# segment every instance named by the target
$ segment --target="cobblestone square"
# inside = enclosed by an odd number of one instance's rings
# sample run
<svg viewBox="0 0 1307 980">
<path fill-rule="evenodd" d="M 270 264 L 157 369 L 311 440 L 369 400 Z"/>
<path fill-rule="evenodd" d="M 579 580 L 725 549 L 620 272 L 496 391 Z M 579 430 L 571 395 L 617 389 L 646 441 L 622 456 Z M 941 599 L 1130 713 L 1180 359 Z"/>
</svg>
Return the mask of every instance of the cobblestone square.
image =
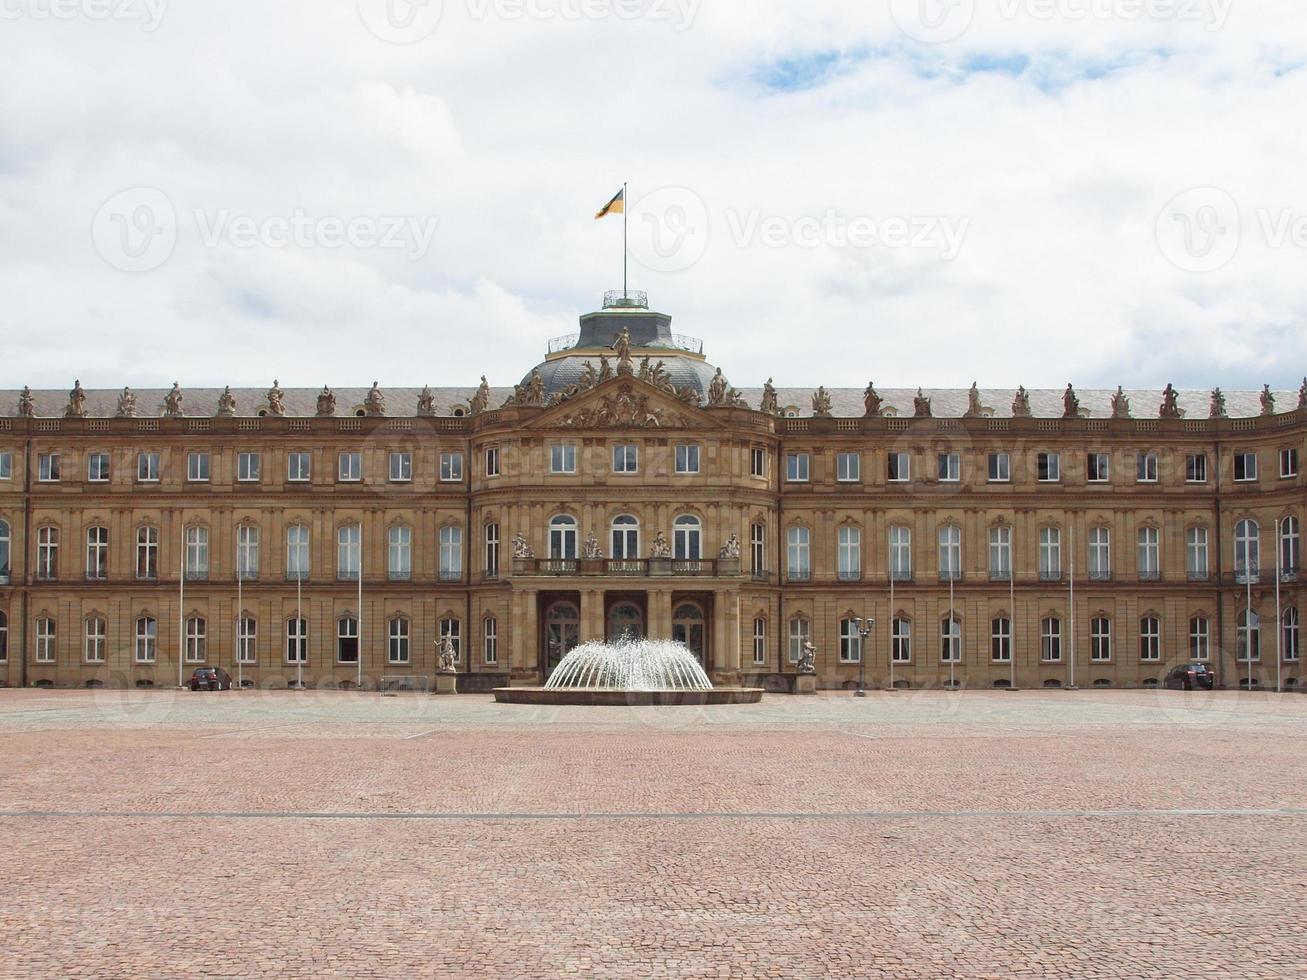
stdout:
<svg viewBox="0 0 1307 980">
<path fill-rule="evenodd" d="M 766 697 L 760 705 L 695 708 L 536 708 L 496 705 L 486 696 L 441 698 L 334 692 L 61 692 L 0 690 L 0 976 L 447 977 L 824 977 L 1300 978 L 1306 975 L 1307 699 L 1258 692 L 1046 691 Z"/>
</svg>

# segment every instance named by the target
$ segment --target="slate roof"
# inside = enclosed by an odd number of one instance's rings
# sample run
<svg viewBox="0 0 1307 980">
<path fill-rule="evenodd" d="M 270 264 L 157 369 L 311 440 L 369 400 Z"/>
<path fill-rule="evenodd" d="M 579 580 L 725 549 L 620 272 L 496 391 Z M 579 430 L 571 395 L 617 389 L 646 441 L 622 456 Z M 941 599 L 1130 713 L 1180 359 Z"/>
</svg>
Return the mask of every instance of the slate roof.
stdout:
<svg viewBox="0 0 1307 980">
<path fill-rule="evenodd" d="M 970 405 L 968 389 L 926 389 L 935 418 L 961 418 Z M 183 389 L 186 417 L 215 417 L 222 388 Z M 863 417 L 863 389 L 828 388 L 834 417 Z M 397 417 L 415 416 L 420 388 L 383 388 L 388 416 Z M 1036 418 L 1062 418 L 1064 389 L 1029 390 L 1031 409 Z M 1112 389 L 1076 389 L 1083 415 L 1090 418 L 1111 418 Z M 319 389 L 283 389 L 286 414 L 290 417 L 314 417 Z M 1227 414 L 1234 419 L 1261 415 L 1260 391 L 1227 391 Z M 86 389 L 87 416 L 113 418 L 121 389 Z M 448 417 L 476 393 L 475 387 L 433 388 L 437 415 Z M 68 404 L 67 390 L 33 390 L 37 417 L 62 417 Z M 1134 418 L 1157 419 L 1162 400 L 1160 390 L 1127 390 Z M 913 417 L 916 388 L 877 388 L 887 408 L 901 417 Z M 796 408 L 800 417 L 811 417 L 814 387 L 776 389 L 780 406 Z M 993 418 L 1011 418 L 1015 389 L 980 389 L 982 405 L 993 410 Z M 233 389 L 238 416 L 253 417 L 266 407 L 267 389 Z M 1210 391 L 1180 391 L 1179 404 L 1187 419 L 1208 419 Z M 168 388 L 136 389 L 138 417 L 160 416 Z M 338 416 L 350 416 L 363 402 L 371 386 L 335 389 Z M 705 388 L 714 368 L 692 359 L 668 358 L 667 368 L 692 365 L 692 379 Z M 1278 413 L 1296 410 L 1299 392 L 1279 389 L 1273 392 Z M 0 416 L 17 417 L 18 390 L 0 390 Z M 556 384 L 583 366 L 584 358 L 568 358 L 550 363 L 570 366 L 548 380 Z M 512 394 L 512 388 L 491 388 L 490 407 L 498 409 Z M 740 390 L 750 406 L 757 408 L 763 395 L 761 387 Z"/>
</svg>

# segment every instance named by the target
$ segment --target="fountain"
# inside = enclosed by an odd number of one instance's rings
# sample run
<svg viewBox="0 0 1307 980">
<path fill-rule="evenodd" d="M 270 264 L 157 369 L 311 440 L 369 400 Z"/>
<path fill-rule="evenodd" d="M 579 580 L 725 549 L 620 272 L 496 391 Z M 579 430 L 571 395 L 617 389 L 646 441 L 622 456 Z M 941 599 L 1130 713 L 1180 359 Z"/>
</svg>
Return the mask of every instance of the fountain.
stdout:
<svg viewBox="0 0 1307 980">
<path fill-rule="evenodd" d="M 589 642 L 577 647 L 566 655 L 543 688 L 505 688 L 495 690 L 496 702 L 566 705 L 652 705 L 754 703 L 760 700 L 761 689 L 715 688 L 693 653 L 683 644 L 674 641 L 633 638 L 624 638 L 611 642 Z"/>
</svg>

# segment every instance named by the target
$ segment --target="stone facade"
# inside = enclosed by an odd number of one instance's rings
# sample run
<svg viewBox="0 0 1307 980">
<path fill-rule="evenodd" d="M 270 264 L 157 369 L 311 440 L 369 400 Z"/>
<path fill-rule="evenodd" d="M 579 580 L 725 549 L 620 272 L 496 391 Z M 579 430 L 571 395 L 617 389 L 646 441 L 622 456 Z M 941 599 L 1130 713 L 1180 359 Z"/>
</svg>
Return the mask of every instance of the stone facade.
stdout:
<svg viewBox="0 0 1307 980">
<path fill-rule="evenodd" d="M 1145 686 L 1194 655 L 1207 658 L 1222 684 L 1296 682 L 1303 478 L 1296 474 L 1307 430 L 1307 408 L 1234 418 L 1194 411 L 1208 395 L 1157 391 L 1146 414 L 1141 393 L 1077 392 L 1077 412 L 1064 415 L 1061 390 L 928 392 L 930 413 L 914 413 L 915 389 L 876 392 L 874 413 L 864 390 L 728 389 L 704 398 L 634 368 L 644 357 L 699 359 L 699 353 L 630 346 L 629 336 L 615 338 L 614 370 L 562 392 L 515 393 L 486 387 L 398 393 L 372 389 L 138 393 L 124 412 L 119 391 L 30 392 L 0 419 L 0 606 L 4 627 L 0 680 L 9 685 L 171 685 L 197 665 L 218 665 L 256 686 L 376 684 L 382 675 L 436 676 L 440 636 L 453 635 L 464 689 L 539 682 L 572 643 L 631 629 L 688 641 L 717 682 L 788 684 L 805 640 L 814 642 L 819 685 L 847 687 L 859 676 L 853 618 L 876 619 L 865 653 L 868 685 L 895 683 L 922 686 Z M 1240 662 L 1238 626 L 1249 597 L 1260 618 L 1257 660 Z M 944 660 L 950 596 L 960 635 L 955 663 Z M 306 622 L 306 662 L 293 662 L 296 609 Z M 1221 405 L 1259 405 L 1258 393 L 1229 393 Z M 1280 629 L 1275 629 L 1276 552 L 1280 550 Z M 246 623 L 245 660 L 238 660 L 237 621 Z"/>
</svg>

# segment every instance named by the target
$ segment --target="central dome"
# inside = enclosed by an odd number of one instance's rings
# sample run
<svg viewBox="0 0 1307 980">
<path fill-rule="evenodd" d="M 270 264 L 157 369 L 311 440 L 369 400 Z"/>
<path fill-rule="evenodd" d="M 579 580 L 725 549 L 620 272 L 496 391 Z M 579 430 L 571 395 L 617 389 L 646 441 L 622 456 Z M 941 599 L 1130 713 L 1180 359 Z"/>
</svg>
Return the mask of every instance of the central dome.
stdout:
<svg viewBox="0 0 1307 980">
<path fill-rule="evenodd" d="M 647 357 L 653 367 L 660 362 L 674 388 L 694 390 L 705 402 L 716 369 L 704 360 L 702 340 L 671 333 L 671 315 L 649 311 L 647 297 L 642 291 L 613 291 L 605 295 L 603 309 L 580 317 L 580 333 L 551 340 L 546 360 L 527 372 L 521 383 L 524 388 L 538 372 L 547 398 L 564 392 L 581 381 L 588 367 L 599 372 L 602 357 L 613 358 L 613 350 L 623 330 L 629 331 L 631 355 L 637 363 Z"/>
</svg>

